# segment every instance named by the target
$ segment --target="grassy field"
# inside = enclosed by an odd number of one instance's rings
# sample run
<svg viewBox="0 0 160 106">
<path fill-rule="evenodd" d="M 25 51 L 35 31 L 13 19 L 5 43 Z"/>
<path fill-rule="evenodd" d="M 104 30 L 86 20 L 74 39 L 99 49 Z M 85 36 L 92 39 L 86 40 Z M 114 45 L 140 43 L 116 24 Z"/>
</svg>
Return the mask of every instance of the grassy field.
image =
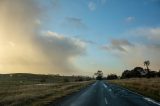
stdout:
<svg viewBox="0 0 160 106">
<path fill-rule="evenodd" d="M 109 80 L 108 82 L 119 85 L 131 90 L 143 95 L 151 98 L 155 100 L 160 101 L 160 78 L 148 78 L 150 79 L 144 78 L 133 78 L 131 79 L 125 79 L 113 80 Z"/>
<path fill-rule="evenodd" d="M 51 103 L 52 103 L 58 99 L 68 95 L 74 92 L 76 92 L 83 88 L 87 87 L 90 84 L 94 82 L 92 81 L 77 81 L 75 77 L 57 77 L 57 75 L 55 79 L 55 75 L 53 78 L 49 76 L 43 76 L 39 77 L 39 75 L 18 74 L 14 75 L 1 75 L 0 78 L 0 106 L 41 106 L 48 105 Z M 45 83 L 44 81 L 45 78 Z"/>
</svg>

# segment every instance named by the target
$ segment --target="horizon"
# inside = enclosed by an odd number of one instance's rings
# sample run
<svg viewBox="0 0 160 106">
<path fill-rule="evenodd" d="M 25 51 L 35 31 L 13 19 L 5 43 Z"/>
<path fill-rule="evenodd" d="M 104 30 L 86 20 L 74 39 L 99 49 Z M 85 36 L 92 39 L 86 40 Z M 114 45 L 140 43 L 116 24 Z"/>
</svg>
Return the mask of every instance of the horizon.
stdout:
<svg viewBox="0 0 160 106">
<path fill-rule="evenodd" d="M 71 0 L 67 1 L 63 0 L 14 0 L 1 0 L 0 3 L 0 68 L 0 74 L 15 73 L 51 74 L 67 75 L 87 75 L 91 76 L 98 70 L 102 70 L 105 75 L 113 73 L 114 74 L 121 75 L 123 71 L 127 69 L 130 70 L 138 66 L 144 68 L 143 62 L 147 60 L 151 61 L 150 69 L 154 71 L 159 71 L 160 69 L 160 28 L 160 0 L 120 0 Z"/>
</svg>

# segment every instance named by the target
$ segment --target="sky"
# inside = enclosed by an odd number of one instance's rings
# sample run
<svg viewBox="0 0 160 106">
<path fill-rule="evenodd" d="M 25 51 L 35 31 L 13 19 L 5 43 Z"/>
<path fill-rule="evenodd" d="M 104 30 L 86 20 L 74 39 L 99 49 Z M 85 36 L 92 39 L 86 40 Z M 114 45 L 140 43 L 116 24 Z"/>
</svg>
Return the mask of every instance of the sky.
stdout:
<svg viewBox="0 0 160 106">
<path fill-rule="evenodd" d="M 126 69 L 130 70 L 137 66 L 144 67 L 143 62 L 148 59 L 151 63 L 149 69 L 157 71 L 160 69 L 160 18 L 160 0 L 0 0 L 0 73 L 25 73 L 48 74 L 73 75 L 88 75 L 92 76 L 97 70 L 102 70 L 105 75 L 113 73 L 120 75 Z"/>
</svg>

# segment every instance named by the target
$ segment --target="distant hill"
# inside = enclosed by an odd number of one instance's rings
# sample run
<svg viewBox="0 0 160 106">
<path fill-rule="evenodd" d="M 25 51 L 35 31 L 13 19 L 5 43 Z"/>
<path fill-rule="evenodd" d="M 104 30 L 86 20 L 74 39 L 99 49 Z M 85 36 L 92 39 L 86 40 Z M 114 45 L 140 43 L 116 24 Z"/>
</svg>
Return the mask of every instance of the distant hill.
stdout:
<svg viewBox="0 0 160 106">
<path fill-rule="evenodd" d="M 30 84 L 45 83 L 51 83 L 68 82 L 83 81 L 91 80 L 91 78 L 90 77 L 78 76 L 68 76 L 52 75 L 48 75 L 38 74 L 22 73 L 15 73 L 11 74 L 0 74 L 0 81 L 1 85 L 3 83 L 8 84 L 6 83 L 11 84 L 11 83 L 18 84 Z"/>
</svg>

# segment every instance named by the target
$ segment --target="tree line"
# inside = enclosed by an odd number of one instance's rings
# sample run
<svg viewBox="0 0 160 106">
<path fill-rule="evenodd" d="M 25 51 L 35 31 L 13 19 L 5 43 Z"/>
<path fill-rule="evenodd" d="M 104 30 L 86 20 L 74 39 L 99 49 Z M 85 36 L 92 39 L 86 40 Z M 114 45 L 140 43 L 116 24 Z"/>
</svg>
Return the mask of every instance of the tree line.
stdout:
<svg viewBox="0 0 160 106">
<path fill-rule="evenodd" d="M 140 67 L 136 67 L 131 70 L 125 70 L 123 71 L 121 76 L 117 76 L 116 74 L 110 74 L 106 77 L 103 77 L 103 79 L 105 79 L 109 80 L 121 78 L 121 79 L 132 78 L 144 78 L 142 77 L 147 78 L 160 77 L 160 70 L 158 71 L 154 71 L 150 70 L 149 65 L 150 67 L 150 61 L 148 60 L 143 62 L 145 63 L 144 64 L 145 68 Z"/>
<path fill-rule="evenodd" d="M 142 67 L 135 67 L 134 69 L 130 70 L 125 70 L 122 74 L 121 78 L 139 78 L 144 77 L 148 78 L 155 77 L 160 77 L 160 69 L 157 73 L 157 71 L 153 71 L 149 69 L 150 61 L 148 60 L 146 61 L 144 61 L 144 66 L 147 67 L 143 69 Z"/>
</svg>

